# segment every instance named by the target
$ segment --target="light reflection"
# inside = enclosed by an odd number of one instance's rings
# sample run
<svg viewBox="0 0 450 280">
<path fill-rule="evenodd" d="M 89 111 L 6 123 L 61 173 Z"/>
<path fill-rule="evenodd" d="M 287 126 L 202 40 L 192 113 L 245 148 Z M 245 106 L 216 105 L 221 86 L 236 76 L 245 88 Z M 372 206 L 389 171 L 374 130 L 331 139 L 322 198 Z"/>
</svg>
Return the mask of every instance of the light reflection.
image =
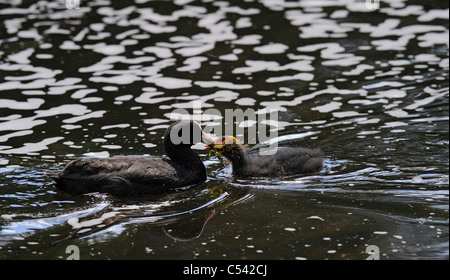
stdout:
<svg viewBox="0 0 450 280">
<path fill-rule="evenodd" d="M 249 3 L 178 1 L 161 11 L 157 2 L 137 1 L 131 6 L 95 1 L 70 12 L 59 2 L 43 1 L 29 5 L 13 0 L 14 6 L 0 10 L 6 33 L 0 41 L 0 110 L 0 154 L 2 202 L 1 230 L 23 240 L 47 230 L 57 235 L 68 216 L 48 211 L 53 194 L 55 204 L 86 222 L 102 218 L 98 224 L 86 225 L 83 239 L 93 246 L 139 229 L 144 225 L 161 225 L 170 218 L 189 217 L 188 211 L 194 209 L 195 215 L 209 207 L 224 210 L 219 217 L 228 224 L 226 228 L 212 226 L 219 240 L 227 229 L 249 231 L 254 220 L 265 220 L 285 206 L 283 219 L 294 217 L 285 224 L 259 225 L 278 244 L 285 244 L 276 239 L 276 230 L 293 229 L 301 248 L 319 248 L 321 243 L 308 242 L 301 244 L 304 231 L 298 221 L 302 212 L 305 219 L 326 222 L 325 228 L 313 228 L 326 232 L 317 240 L 334 242 L 334 221 L 345 224 L 351 230 L 339 229 L 352 238 L 358 235 L 366 242 L 374 235 L 395 238 L 385 242 L 405 241 L 408 237 L 400 232 L 414 232 L 416 226 L 423 232 L 431 229 L 417 224 L 419 218 L 435 227 L 427 237 L 447 234 L 445 214 L 448 209 L 448 175 L 440 174 L 447 168 L 448 127 L 448 26 L 442 23 L 448 19 L 448 8 L 428 8 L 420 3 L 410 4 L 403 1 L 386 1 L 375 14 L 368 10 L 363 1 L 261 1 L 257 7 Z M 171 121 L 184 116 L 171 114 L 174 109 L 191 109 L 197 100 L 207 109 L 250 108 L 261 114 L 269 109 L 277 109 L 281 118 L 264 123 L 280 131 L 280 137 L 270 140 L 284 146 L 304 145 L 322 147 L 327 156 L 325 171 L 314 176 L 256 181 L 236 181 L 218 161 L 198 151 L 208 168 L 209 178 L 207 185 L 228 186 L 227 195 L 202 208 L 197 206 L 174 208 L 158 216 L 150 209 L 137 219 L 138 207 L 149 203 L 134 201 L 122 207 L 115 201 L 112 210 L 124 214 L 124 220 L 107 226 L 100 209 L 84 216 L 79 210 L 89 208 L 86 197 L 74 198 L 75 203 L 59 197 L 42 174 L 72 159 L 85 156 L 106 157 L 135 153 L 141 155 L 162 156 L 161 137 Z M 224 118 L 214 114 L 192 114 L 205 126 L 221 126 Z M 338 256 L 348 240 L 341 236 L 341 242 L 325 250 L 326 255 Z M 248 224 L 239 229 L 233 226 L 233 212 Z M 381 223 L 389 219 L 396 228 L 370 227 L 370 223 Z M 431 208 L 436 218 L 428 220 L 410 213 L 428 213 Z M 404 207 L 410 211 L 387 214 L 379 208 L 398 209 Z M 167 227 L 168 236 L 180 231 L 183 227 Z M 249 188 L 251 192 L 229 199 L 243 188 Z M 256 124 L 245 120 L 239 126 L 248 129 Z M 152 254 L 159 256 L 162 249 L 152 245 Z M 201 249 L 197 255 L 203 259 L 210 256 Z M 253 206 L 260 216 L 252 220 Z M 26 216 L 37 211 L 43 218 Z M 406 252 L 408 247 L 396 247 L 397 252 Z M 202 196 L 182 193 L 194 200 Z M 100 225 L 106 226 L 96 232 L 89 231 Z M 35 243 L 28 242 L 21 246 L 27 248 Z M 261 237 L 251 231 L 251 239 Z M 359 232 L 368 226 L 369 234 Z M 263 212 L 258 206 L 270 205 Z M 408 221 L 409 228 L 398 221 Z M 260 249 L 264 254 L 274 250 Z"/>
</svg>

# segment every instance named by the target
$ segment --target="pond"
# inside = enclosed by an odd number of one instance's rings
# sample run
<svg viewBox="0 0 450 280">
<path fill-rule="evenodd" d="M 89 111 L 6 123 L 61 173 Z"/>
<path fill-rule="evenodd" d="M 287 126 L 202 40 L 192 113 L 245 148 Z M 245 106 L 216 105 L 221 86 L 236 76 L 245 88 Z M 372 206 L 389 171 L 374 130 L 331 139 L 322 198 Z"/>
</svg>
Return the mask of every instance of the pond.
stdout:
<svg viewBox="0 0 450 280">
<path fill-rule="evenodd" d="M 350 0 L 322 1 L 249 0 L 245 1 L 150 1 L 146 0 L 124 1 L 29 1 L 0 1 L 0 176 L 0 259 L 197 259 L 301 260 L 306 259 L 449 259 L 449 5 L 447 1 L 400 0 L 379 2 Z M 276 118 L 263 123 L 275 135 L 269 142 L 278 146 L 320 148 L 325 155 L 324 168 L 320 173 L 282 178 L 234 178 L 227 162 L 194 145 L 209 172 L 207 181 L 191 187 L 162 194 L 121 198 L 99 193 L 74 196 L 56 191 L 46 173 L 59 171 L 71 160 L 83 157 L 109 157 L 133 155 L 155 157 L 166 156 L 161 142 L 166 128 L 175 120 L 173 113 L 183 109 L 205 126 L 224 126 L 224 117 L 206 114 L 210 108 L 225 114 L 226 110 L 250 109 L 256 112 L 276 112 Z M 247 134 L 257 122 L 245 120 L 226 124 Z M 268 144 L 257 141 L 247 146 L 254 150 Z"/>
</svg>

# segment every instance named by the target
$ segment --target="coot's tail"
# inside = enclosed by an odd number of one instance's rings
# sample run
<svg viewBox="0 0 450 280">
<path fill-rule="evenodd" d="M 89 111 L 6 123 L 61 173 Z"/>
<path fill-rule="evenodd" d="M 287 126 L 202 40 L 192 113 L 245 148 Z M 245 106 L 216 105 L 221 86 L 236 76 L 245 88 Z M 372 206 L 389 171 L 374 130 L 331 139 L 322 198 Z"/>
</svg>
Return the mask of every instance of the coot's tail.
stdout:
<svg viewBox="0 0 450 280">
<path fill-rule="evenodd" d="M 307 160 L 304 165 L 302 169 L 303 173 L 315 173 L 320 171 L 323 167 L 323 159 L 320 154 L 320 157 L 313 157 Z"/>
<path fill-rule="evenodd" d="M 71 180 L 69 180 L 65 178 L 58 173 L 46 173 L 46 175 L 52 179 L 53 179 L 55 187 L 59 190 L 65 192 L 75 195 L 83 193 L 86 193 L 88 190 L 82 185 L 78 184 L 75 182 Z"/>
</svg>

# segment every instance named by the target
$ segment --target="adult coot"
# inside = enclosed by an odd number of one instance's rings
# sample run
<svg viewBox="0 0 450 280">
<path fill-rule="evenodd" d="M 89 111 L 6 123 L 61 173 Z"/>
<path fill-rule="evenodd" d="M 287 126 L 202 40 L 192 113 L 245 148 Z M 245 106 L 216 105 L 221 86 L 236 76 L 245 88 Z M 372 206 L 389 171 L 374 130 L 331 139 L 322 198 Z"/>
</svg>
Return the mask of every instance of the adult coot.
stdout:
<svg viewBox="0 0 450 280">
<path fill-rule="evenodd" d="M 215 151 L 219 156 L 223 155 L 231 162 L 232 166 L 233 174 L 239 177 L 279 177 L 300 174 L 314 173 L 320 171 L 323 167 L 323 156 L 320 150 L 316 149 L 299 148 L 285 148 L 279 149 L 275 154 L 269 155 L 253 155 L 249 154 L 243 149 L 243 145 L 239 144 L 236 138 L 231 136 L 224 136 L 216 139 L 213 144 L 209 144 L 208 148 Z"/>
<path fill-rule="evenodd" d="M 191 149 L 192 145 L 201 141 L 208 145 L 214 141 L 210 136 L 203 132 L 199 124 L 194 121 L 177 121 L 168 127 L 165 133 L 163 142 L 166 153 L 171 158 L 154 158 L 133 156 L 125 157 L 101 158 L 84 158 L 71 161 L 61 172 L 49 175 L 55 182 L 56 188 L 74 195 L 83 193 L 96 192 L 108 193 L 119 196 L 126 196 L 144 194 L 154 194 L 181 187 L 192 185 L 206 180 L 207 176 L 205 167 L 197 154 Z"/>
</svg>

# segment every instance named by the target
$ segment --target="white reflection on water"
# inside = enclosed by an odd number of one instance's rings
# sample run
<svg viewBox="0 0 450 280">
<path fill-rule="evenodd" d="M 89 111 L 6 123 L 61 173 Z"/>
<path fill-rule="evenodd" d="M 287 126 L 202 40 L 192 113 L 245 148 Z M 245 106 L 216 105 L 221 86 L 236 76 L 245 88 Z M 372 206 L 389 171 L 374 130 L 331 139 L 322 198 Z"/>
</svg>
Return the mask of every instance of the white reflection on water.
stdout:
<svg viewBox="0 0 450 280">
<path fill-rule="evenodd" d="M 18 222 L 13 222 L 10 224 L 2 227 L 2 230 L 0 231 L 0 235 L 19 235 L 25 233 L 31 233 L 36 231 L 36 229 L 43 229 L 64 223 L 72 219 L 76 218 L 80 218 L 88 216 L 100 211 L 109 205 L 109 203 L 100 203 L 93 207 L 85 210 L 79 211 L 74 212 L 53 217 L 45 218 L 31 219 Z M 12 217 L 1 216 L 2 218 L 11 219 Z"/>
<path fill-rule="evenodd" d="M 151 1 L 128 3 L 94 1 L 83 3 L 78 11 L 66 9 L 63 1 L 16 1 L 0 10 L 5 33 L 0 40 L 0 131 L 1 199 L 2 234 L 10 230 L 17 239 L 58 227 L 70 217 L 77 218 L 88 236 L 84 238 L 92 246 L 127 233 L 133 235 L 127 226 L 131 226 L 139 232 L 140 226 L 157 224 L 166 218 L 182 217 L 198 206 L 180 207 L 168 213 L 155 213 L 150 209 L 141 217 L 136 217 L 147 203 L 137 203 L 122 207 L 115 204 L 86 215 L 78 205 L 68 210 L 75 216 L 56 215 L 47 211 L 54 191 L 48 180 L 34 174 L 58 169 L 68 160 L 84 156 L 117 156 L 131 153 L 162 156 L 161 138 L 169 123 L 181 115 L 171 114 L 174 109 L 185 109 L 203 125 L 220 126 L 224 120 L 216 114 L 196 114 L 190 111 L 198 101 L 206 109 L 252 109 L 259 113 L 272 109 L 278 110 L 280 118 L 264 123 L 272 129 L 277 129 L 280 136 L 269 141 L 285 146 L 302 146 L 321 147 L 326 154 L 325 170 L 318 175 L 270 180 L 235 180 L 215 158 L 207 158 L 205 152 L 197 151 L 206 162 L 210 175 L 207 188 L 229 186 L 226 198 L 216 200 L 212 207 L 229 203 L 216 229 L 218 242 L 200 246 L 209 249 L 188 248 L 201 257 L 210 257 L 223 242 L 231 246 L 232 242 L 219 240 L 229 227 L 235 237 L 248 230 L 252 243 L 229 249 L 228 255 L 238 252 L 248 257 L 299 258 L 298 248 L 319 250 L 324 241 L 332 244 L 320 256 L 340 258 L 342 247 L 362 237 L 366 243 L 375 236 L 386 240 L 387 248 L 401 241 L 395 252 L 407 251 L 407 258 L 417 257 L 416 253 L 408 252 L 409 244 L 431 256 L 433 247 L 448 258 L 448 249 L 435 237 L 448 235 L 448 109 L 448 8 L 435 2 L 384 1 L 378 11 L 369 11 L 363 1 L 287 1 L 231 2 L 177 0 L 170 4 Z M 300 223 L 303 212 L 307 222 L 319 222 L 329 230 L 311 224 L 313 234 L 308 235 Z M 287 233 L 297 242 L 278 254 L 274 252 L 288 239 L 277 237 Z M 334 236 L 334 222 L 351 226 L 341 232 L 348 237 Z M 97 228 L 120 216 L 126 216 L 120 223 Z M 157 246 L 146 245 L 145 249 L 161 257 Z M 270 209 L 277 213 L 284 207 L 283 217 L 270 218 Z M 316 234 L 320 243 L 302 243 L 302 238 L 311 239 Z M 245 121 L 237 125 L 249 130 L 256 123 Z M 29 213 L 42 212 L 46 218 L 27 218 Z M 233 193 L 248 188 L 249 192 L 232 199 Z M 270 224 L 257 224 L 255 232 L 251 227 L 253 222 L 269 220 Z M 22 217 L 13 214 L 19 207 L 26 215 Z M 285 224 L 278 222 L 283 218 L 293 218 Z M 299 211 L 297 203 L 308 207 Z M 424 239 L 432 240 L 433 244 L 425 245 Z M 408 211 L 392 213 L 403 207 Z M 261 236 L 265 244 L 256 243 Z M 233 216 L 241 207 L 245 210 Z M 255 256 L 249 251 L 257 248 Z M 22 174 L 15 174 L 20 166 Z M 406 233 L 415 233 L 413 239 Z"/>
</svg>

